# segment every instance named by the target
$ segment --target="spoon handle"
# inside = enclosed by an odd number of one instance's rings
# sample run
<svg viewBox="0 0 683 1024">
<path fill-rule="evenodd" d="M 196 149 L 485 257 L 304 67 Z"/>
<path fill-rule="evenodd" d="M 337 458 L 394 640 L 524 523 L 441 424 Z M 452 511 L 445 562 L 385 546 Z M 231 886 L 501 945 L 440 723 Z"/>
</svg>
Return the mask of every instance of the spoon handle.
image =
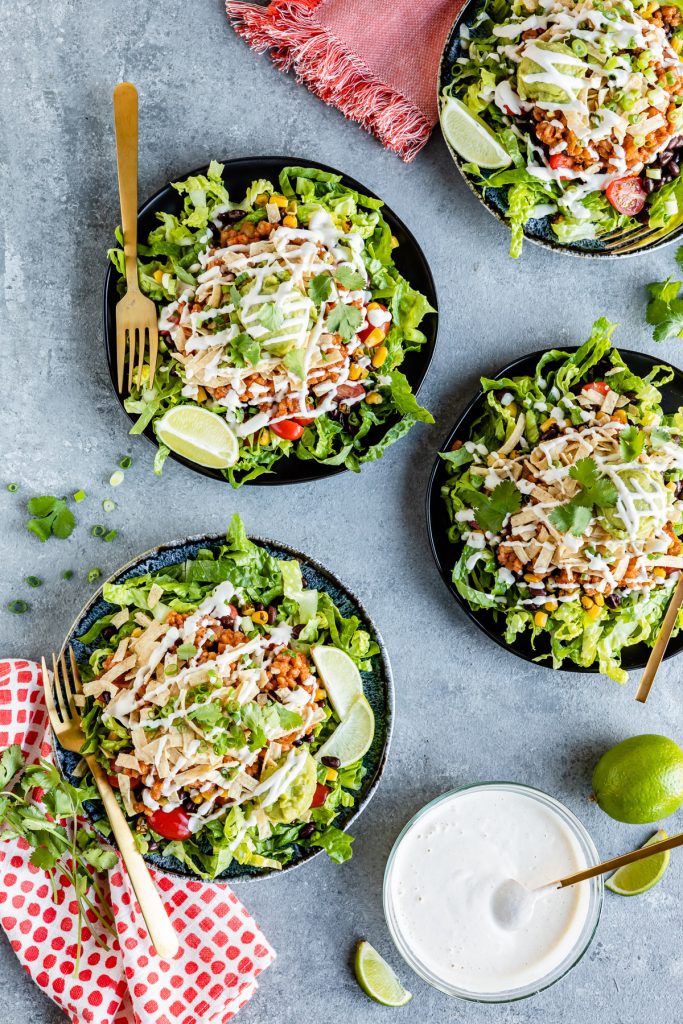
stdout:
<svg viewBox="0 0 683 1024">
<path fill-rule="evenodd" d="M 683 845 L 683 832 L 667 839 L 614 858 L 591 867 L 585 870 L 563 878 L 554 883 L 554 888 L 563 888 L 619 868 L 632 863 Z"/>
</svg>

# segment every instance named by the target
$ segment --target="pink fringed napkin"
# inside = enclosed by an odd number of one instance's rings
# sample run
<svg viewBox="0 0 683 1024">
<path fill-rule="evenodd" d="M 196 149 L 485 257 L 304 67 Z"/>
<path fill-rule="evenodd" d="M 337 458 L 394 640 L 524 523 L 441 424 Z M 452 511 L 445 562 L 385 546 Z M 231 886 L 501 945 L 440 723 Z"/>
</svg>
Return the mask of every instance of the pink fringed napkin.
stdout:
<svg viewBox="0 0 683 1024">
<path fill-rule="evenodd" d="M 465 0 L 274 0 L 266 8 L 237 0 L 226 0 L 226 10 L 233 27 L 259 53 L 270 49 L 273 62 L 284 71 L 294 68 L 298 79 L 319 97 L 376 135 L 382 144 L 410 162 L 427 141 L 438 118 L 437 97 L 437 72 L 444 41 Z"/>
</svg>

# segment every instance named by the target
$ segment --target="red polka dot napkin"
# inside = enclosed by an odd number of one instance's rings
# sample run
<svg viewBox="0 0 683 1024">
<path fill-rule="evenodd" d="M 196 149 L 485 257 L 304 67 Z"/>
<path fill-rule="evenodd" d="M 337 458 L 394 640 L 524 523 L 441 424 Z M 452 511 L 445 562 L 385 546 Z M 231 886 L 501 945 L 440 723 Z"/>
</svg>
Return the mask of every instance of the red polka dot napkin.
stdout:
<svg viewBox="0 0 683 1024">
<path fill-rule="evenodd" d="M 258 53 L 268 50 L 274 63 L 283 70 L 294 69 L 297 79 L 322 99 L 376 135 L 382 144 L 410 162 L 426 143 L 437 120 L 437 74 L 445 38 L 465 0 L 274 0 L 266 7 L 241 0 L 226 0 L 226 11 L 234 28 Z"/>
<path fill-rule="evenodd" d="M 97 945 L 90 930 L 96 919 L 91 912 L 83 930 L 83 948 L 79 977 L 72 977 L 76 952 L 75 898 L 69 883 L 58 884 L 58 904 L 54 902 L 45 872 L 29 864 L 30 850 L 22 840 L 0 843 L 0 922 L 14 950 L 33 980 L 68 1014 L 74 1024 L 224 1024 L 251 998 L 257 987 L 256 978 L 276 955 L 251 917 L 227 885 L 177 880 L 159 872 L 153 873 L 180 941 L 180 951 L 170 963 L 159 958 L 151 947 L 138 906 L 122 865 L 109 872 L 108 888 L 118 934 L 109 953 Z M 51 755 L 39 666 L 27 661 L 0 661 L 0 749 L 18 742 L 31 762 Z"/>
</svg>

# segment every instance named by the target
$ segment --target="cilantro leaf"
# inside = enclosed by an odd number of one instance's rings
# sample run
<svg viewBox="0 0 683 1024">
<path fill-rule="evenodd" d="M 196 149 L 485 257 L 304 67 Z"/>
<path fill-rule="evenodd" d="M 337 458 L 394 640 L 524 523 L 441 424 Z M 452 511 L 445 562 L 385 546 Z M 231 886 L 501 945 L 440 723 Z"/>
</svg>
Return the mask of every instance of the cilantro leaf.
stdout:
<svg viewBox="0 0 683 1024">
<path fill-rule="evenodd" d="M 349 290 L 355 290 L 364 288 L 366 282 L 364 278 L 359 272 L 348 266 L 341 266 L 335 272 L 335 278 L 338 283 Z"/>
<path fill-rule="evenodd" d="M 257 365 L 261 356 L 261 348 L 259 342 L 246 333 L 240 334 L 230 342 L 230 358 L 233 364 L 239 368 L 243 368 L 249 363 L 252 367 Z"/>
<path fill-rule="evenodd" d="M 649 284 L 648 288 L 651 298 L 648 304 L 646 318 L 648 323 L 654 326 L 653 336 L 655 341 L 662 341 L 676 337 L 683 337 L 683 299 L 678 297 L 683 282 L 674 280 L 670 278 L 663 282 Z"/>
<path fill-rule="evenodd" d="M 223 710 L 219 702 L 206 702 L 188 714 L 191 719 L 203 729 L 212 729 L 219 725 L 223 717 Z"/>
<path fill-rule="evenodd" d="M 575 536 L 581 536 L 587 528 L 592 517 L 592 509 L 583 505 L 579 504 L 573 500 L 563 505 L 559 505 L 550 512 L 549 517 L 552 524 L 562 533 L 570 533 Z"/>
<path fill-rule="evenodd" d="M 28 512 L 35 518 L 30 519 L 26 524 L 27 529 L 32 532 L 44 543 L 52 534 L 61 539 L 69 537 L 75 526 L 75 519 L 72 512 L 68 509 L 66 499 L 53 496 L 43 496 L 30 499 L 27 505 Z"/>
<path fill-rule="evenodd" d="M 619 432 L 619 442 L 621 454 L 624 461 L 629 462 L 636 460 L 638 456 L 642 453 L 645 441 L 645 432 L 632 425 Z"/>
<path fill-rule="evenodd" d="M 338 303 L 330 313 L 327 318 L 325 324 L 325 329 L 330 333 L 339 333 L 343 339 L 350 340 L 360 327 L 363 321 L 363 315 L 360 309 L 354 306 L 343 303 Z"/>
<path fill-rule="evenodd" d="M 6 788 L 10 781 L 19 770 L 23 764 L 23 756 L 21 748 L 17 743 L 5 749 L 0 760 L 0 789 Z"/>
<path fill-rule="evenodd" d="M 233 283 L 230 287 L 229 292 L 231 301 L 235 309 L 240 309 L 242 301 L 242 297 L 241 293 Z"/>
<path fill-rule="evenodd" d="M 672 440 L 671 431 L 667 428 L 657 427 L 650 431 L 650 439 L 652 446 L 658 449 Z"/>
<path fill-rule="evenodd" d="M 549 515 L 550 522 L 561 532 L 581 536 L 587 528 L 593 515 L 594 506 L 601 508 L 615 506 L 619 493 L 610 479 L 600 476 L 594 458 L 585 458 L 578 461 L 570 470 L 570 476 L 581 485 L 581 490 L 568 502 L 553 509 Z"/>
<path fill-rule="evenodd" d="M 499 531 L 507 515 L 517 513 L 521 507 L 522 499 L 521 494 L 513 481 L 504 481 L 497 485 L 489 497 L 476 490 L 468 491 L 466 499 L 473 507 L 475 520 L 482 530 L 494 533 Z"/>
<path fill-rule="evenodd" d="M 279 703 L 274 703 L 274 707 L 277 713 L 280 727 L 292 731 L 300 727 L 303 723 L 301 716 L 297 713 L 289 710 Z"/>
<path fill-rule="evenodd" d="M 258 320 L 268 331 L 273 332 L 277 331 L 282 325 L 284 318 L 283 311 L 273 302 L 263 303 L 258 314 Z"/>
<path fill-rule="evenodd" d="M 332 283 L 332 278 L 328 273 L 322 272 L 311 279 L 308 285 L 308 294 L 311 300 L 316 306 L 320 307 L 322 303 L 328 299 L 331 293 Z"/>
<path fill-rule="evenodd" d="M 301 380 L 305 379 L 306 375 L 305 367 L 306 353 L 306 349 L 293 349 L 283 358 L 283 365 L 295 376 Z"/>
</svg>

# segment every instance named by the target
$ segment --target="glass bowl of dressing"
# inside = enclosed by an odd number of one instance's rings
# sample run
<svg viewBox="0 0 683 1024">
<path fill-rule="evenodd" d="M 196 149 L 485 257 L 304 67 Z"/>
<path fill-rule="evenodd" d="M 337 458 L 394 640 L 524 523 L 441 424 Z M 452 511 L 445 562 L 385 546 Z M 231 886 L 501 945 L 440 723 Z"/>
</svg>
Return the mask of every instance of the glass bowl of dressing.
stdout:
<svg viewBox="0 0 683 1024">
<path fill-rule="evenodd" d="M 537 902 L 530 922 L 512 931 L 496 918 L 493 896 L 500 885 L 511 877 L 532 889 L 599 862 L 599 855 L 586 829 L 571 811 L 554 798 L 532 787 L 508 782 L 489 782 L 452 790 L 428 803 L 404 826 L 393 847 L 385 870 L 383 894 L 385 916 L 394 944 L 410 967 L 429 984 L 451 996 L 482 1002 L 507 1002 L 528 997 L 555 983 L 580 961 L 595 935 L 603 902 L 603 881 L 601 876 L 549 894 Z"/>
</svg>

